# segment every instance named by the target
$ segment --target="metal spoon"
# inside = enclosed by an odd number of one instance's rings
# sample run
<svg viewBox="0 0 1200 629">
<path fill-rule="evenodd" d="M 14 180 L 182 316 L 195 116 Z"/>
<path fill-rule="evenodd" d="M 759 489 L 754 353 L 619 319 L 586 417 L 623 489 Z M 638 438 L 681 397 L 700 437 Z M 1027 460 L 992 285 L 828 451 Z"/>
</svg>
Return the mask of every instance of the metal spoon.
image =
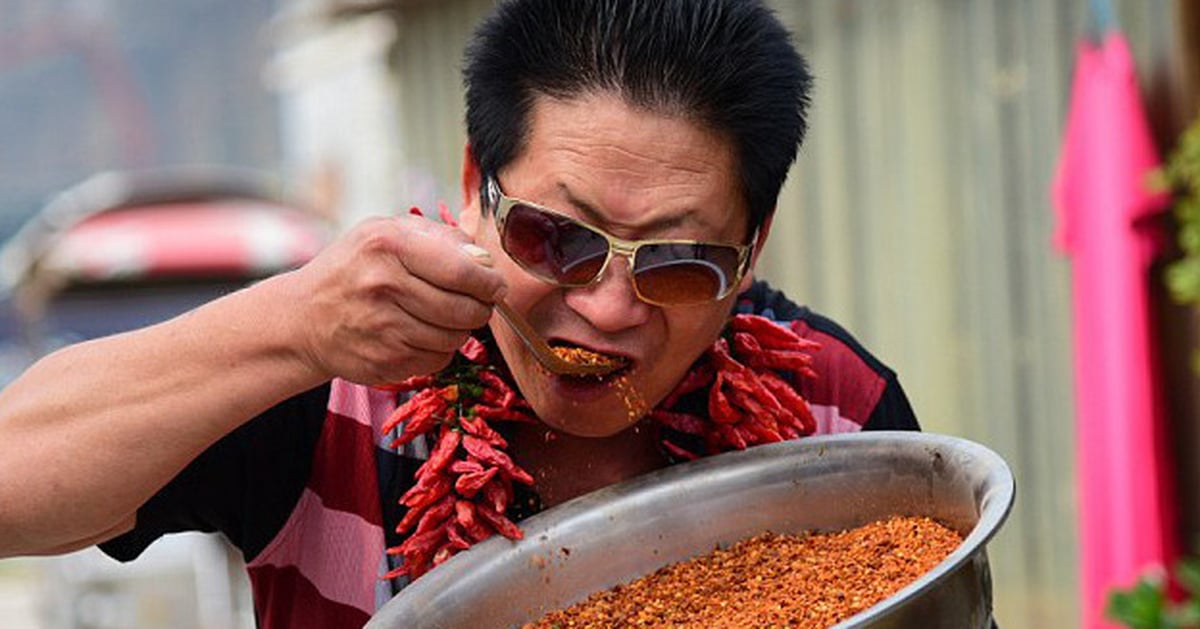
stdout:
<svg viewBox="0 0 1200 629">
<path fill-rule="evenodd" d="M 613 361 L 592 364 L 568 361 L 555 352 L 521 315 L 513 310 L 502 298 L 494 303 L 495 309 L 524 343 L 539 363 L 548 370 L 556 374 L 577 376 L 590 375 L 601 375 L 613 372 L 621 366 L 621 362 Z"/>
<path fill-rule="evenodd" d="M 550 372 L 560 375 L 585 376 L 611 373 L 622 366 L 622 362 L 614 360 L 603 363 L 584 363 L 568 361 L 553 350 L 546 341 L 528 322 L 524 317 L 515 311 L 502 299 L 497 299 L 494 304 L 495 309 L 523 342 L 540 364 Z M 487 267 L 492 265 L 491 254 L 484 249 L 472 244 L 463 244 L 463 249 Z"/>
</svg>

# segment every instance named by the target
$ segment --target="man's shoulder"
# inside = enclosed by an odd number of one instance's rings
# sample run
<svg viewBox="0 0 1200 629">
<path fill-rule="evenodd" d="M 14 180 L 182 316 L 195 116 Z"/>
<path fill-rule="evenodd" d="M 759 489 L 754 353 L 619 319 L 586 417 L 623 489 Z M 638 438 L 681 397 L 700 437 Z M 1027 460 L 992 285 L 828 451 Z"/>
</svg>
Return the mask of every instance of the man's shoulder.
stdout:
<svg viewBox="0 0 1200 629">
<path fill-rule="evenodd" d="M 773 288 L 766 281 L 758 280 L 740 296 L 737 308 L 739 313 L 757 314 L 778 322 L 787 324 L 801 336 L 815 340 L 823 345 L 817 354 L 824 354 L 824 360 L 861 362 L 864 367 L 883 376 L 894 376 L 893 372 L 860 343 L 854 335 L 840 323 L 807 307 L 794 303 L 782 292 Z"/>
<path fill-rule="evenodd" d="M 739 297 L 738 312 L 757 314 L 787 325 L 800 336 L 817 343 L 819 347 L 813 351 L 813 367 L 817 377 L 797 383 L 797 387 L 817 412 L 827 413 L 833 422 L 848 421 L 865 428 L 887 428 L 916 429 L 917 423 L 894 371 L 863 346 L 847 328 L 833 319 L 791 301 L 786 295 L 760 280 Z"/>
</svg>

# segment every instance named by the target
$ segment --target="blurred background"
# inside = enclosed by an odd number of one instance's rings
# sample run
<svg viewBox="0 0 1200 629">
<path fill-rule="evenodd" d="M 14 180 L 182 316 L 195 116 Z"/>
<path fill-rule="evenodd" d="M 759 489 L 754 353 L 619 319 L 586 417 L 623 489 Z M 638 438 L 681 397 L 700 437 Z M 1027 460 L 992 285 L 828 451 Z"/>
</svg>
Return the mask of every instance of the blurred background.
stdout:
<svg viewBox="0 0 1200 629">
<path fill-rule="evenodd" d="M 758 274 L 802 302 L 840 321 L 899 374 L 925 429 L 976 439 L 1006 457 L 1018 480 L 1017 506 L 990 548 L 998 620 L 1006 627 L 1078 627 L 1081 617 L 1070 260 L 1051 245 L 1056 226 L 1049 193 L 1063 138 L 1077 43 L 1089 34 L 1098 4 L 1106 4 L 1131 45 L 1153 139 L 1165 155 L 1195 113 L 1200 11 L 1188 0 L 906 0 L 773 0 L 817 75 L 810 134 L 789 182 Z M 486 0 L 0 0 L 0 355 L 0 382 L 7 382 L 39 355 L 62 344 L 159 320 L 257 278 L 303 263 L 337 232 L 367 216 L 458 200 L 458 173 L 464 141 L 459 69 L 462 47 Z M 160 541 L 140 561 L 122 567 L 93 550 L 58 558 L 0 560 L 0 627 L 253 627 L 240 561 L 218 537 L 186 535 Z M 1196 340 L 1192 310 L 1169 301 L 1159 275 L 1174 252 L 1168 245 L 1149 273 L 1158 383 L 1164 392 L 1172 489 L 1170 527 L 1180 546 L 1191 548 L 1200 528 L 1200 500 L 1186 491 L 1200 482 L 1200 419 L 1189 355 Z"/>
</svg>

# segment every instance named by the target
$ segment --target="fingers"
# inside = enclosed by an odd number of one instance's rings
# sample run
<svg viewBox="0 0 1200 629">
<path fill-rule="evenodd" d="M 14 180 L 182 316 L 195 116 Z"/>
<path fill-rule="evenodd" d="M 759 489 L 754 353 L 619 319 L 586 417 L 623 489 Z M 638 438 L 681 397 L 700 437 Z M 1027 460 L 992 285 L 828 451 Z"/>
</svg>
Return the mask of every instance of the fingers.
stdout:
<svg viewBox="0 0 1200 629">
<path fill-rule="evenodd" d="M 467 331 L 479 328 L 486 324 L 492 312 L 492 300 L 483 301 L 467 295 L 446 290 L 443 286 L 437 286 L 417 276 L 408 276 L 398 280 L 393 287 L 392 301 L 395 306 L 427 325 L 448 330 L 462 330 Z"/>
<path fill-rule="evenodd" d="M 504 294 L 505 287 L 502 277 L 494 268 L 488 251 L 470 242 L 466 235 L 459 230 L 418 218 L 405 217 L 399 221 L 400 231 L 396 246 L 396 257 L 402 268 L 382 282 L 391 289 L 394 304 L 417 319 L 432 326 L 453 330 L 470 330 L 484 326 L 491 315 L 491 304 Z"/>
<path fill-rule="evenodd" d="M 505 292 L 505 282 L 485 251 L 472 245 L 468 236 L 456 228 L 418 217 L 372 218 L 354 227 L 291 278 L 298 284 L 294 292 L 304 299 L 303 313 L 294 327 L 305 356 L 321 373 L 369 384 L 392 381 L 411 375 L 434 372 L 446 366 L 472 330 L 485 326 L 490 318 L 494 300 Z"/>
<path fill-rule="evenodd" d="M 489 305 L 504 294 L 504 284 L 502 277 L 493 267 L 489 252 L 471 242 L 466 234 L 457 229 L 415 217 L 403 217 L 399 220 L 401 232 L 397 244 L 397 257 L 410 275 L 440 289 L 469 296 Z"/>
<path fill-rule="evenodd" d="M 416 350 L 452 354 L 465 342 L 471 331 L 483 327 L 490 316 L 490 310 L 475 301 L 474 306 L 479 307 L 482 314 L 478 319 L 470 319 L 458 314 L 455 318 L 466 322 L 426 320 L 412 313 L 413 307 L 410 303 L 405 307 L 395 306 L 385 315 L 389 322 L 374 327 L 380 331 L 377 341 L 384 345 L 402 346 Z"/>
<path fill-rule="evenodd" d="M 477 262 L 485 266 L 490 268 L 494 266 L 494 261 L 491 255 L 487 250 L 472 243 L 466 243 L 460 246 L 463 251 L 467 253 Z"/>
<path fill-rule="evenodd" d="M 436 349 L 427 349 L 413 344 L 422 341 L 412 336 L 398 333 L 386 334 L 378 339 L 372 354 L 363 363 L 369 366 L 366 373 L 371 374 L 365 379 L 351 377 L 351 379 L 369 384 L 376 384 L 399 381 L 413 375 L 434 373 L 443 369 L 449 365 L 456 351 L 468 337 L 468 333 L 463 332 L 455 334 L 449 334 L 441 341 L 427 341 L 430 346 L 440 346 Z M 395 356 L 404 356 L 402 361 L 395 360 Z"/>
</svg>

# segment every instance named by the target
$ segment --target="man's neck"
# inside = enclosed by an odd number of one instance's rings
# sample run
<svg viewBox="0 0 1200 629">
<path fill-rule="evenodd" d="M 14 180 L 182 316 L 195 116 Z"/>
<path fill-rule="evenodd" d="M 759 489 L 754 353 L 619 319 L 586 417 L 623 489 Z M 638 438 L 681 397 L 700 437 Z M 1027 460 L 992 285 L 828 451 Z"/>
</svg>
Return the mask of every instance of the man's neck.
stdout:
<svg viewBox="0 0 1200 629">
<path fill-rule="evenodd" d="M 658 429 L 650 422 L 644 420 L 614 436 L 603 438 L 577 437 L 552 430 L 541 424 L 520 424 L 511 434 L 509 451 L 516 463 L 531 473 L 535 480 L 535 490 L 540 497 L 542 506 L 548 508 L 589 492 L 665 466 L 668 462 L 659 445 Z"/>
</svg>

